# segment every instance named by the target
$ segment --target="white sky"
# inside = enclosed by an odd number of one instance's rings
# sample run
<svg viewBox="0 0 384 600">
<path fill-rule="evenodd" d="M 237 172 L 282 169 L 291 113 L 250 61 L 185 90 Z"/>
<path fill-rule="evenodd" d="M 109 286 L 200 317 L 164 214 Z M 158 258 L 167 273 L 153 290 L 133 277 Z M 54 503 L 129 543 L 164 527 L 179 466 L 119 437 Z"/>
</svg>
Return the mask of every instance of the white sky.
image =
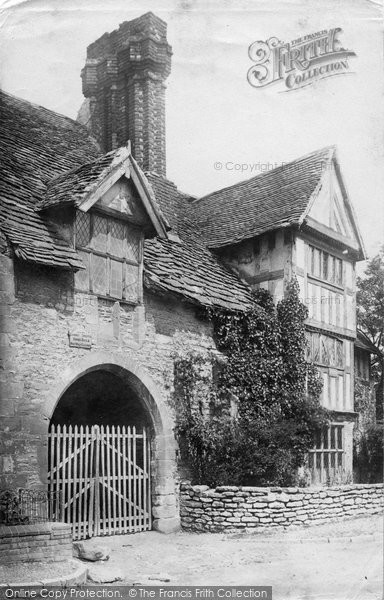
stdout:
<svg viewBox="0 0 384 600">
<path fill-rule="evenodd" d="M 172 72 L 168 80 L 167 97 L 167 175 L 185 192 L 201 195 L 250 177 L 261 171 L 214 170 L 214 163 L 283 163 L 327 145 L 336 144 L 346 185 L 356 211 L 368 253 L 372 257 L 384 241 L 383 96 L 384 69 L 382 37 L 383 28 L 380 3 L 372 0 L 270 0 L 196 0 L 44 0 L 0 0 L 0 84 L 4 90 L 74 118 L 82 102 L 80 71 L 84 64 L 87 46 L 105 32 L 114 30 L 122 23 L 150 10 L 168 22 L 168 40 L 173 48 Z M 356 52 L 358 58 L 350 59 L 352 75 L 332 77 L 298 91 L 283 93 L 284 84 L 257 89 L 247 84 L 246 73 L 252 64 L 247 53 L 250 43 L 275 36 L 287 43 L 305 34 L 340 26 L 344 30 L 340 37 L 343 46 Z"/>
</svg>

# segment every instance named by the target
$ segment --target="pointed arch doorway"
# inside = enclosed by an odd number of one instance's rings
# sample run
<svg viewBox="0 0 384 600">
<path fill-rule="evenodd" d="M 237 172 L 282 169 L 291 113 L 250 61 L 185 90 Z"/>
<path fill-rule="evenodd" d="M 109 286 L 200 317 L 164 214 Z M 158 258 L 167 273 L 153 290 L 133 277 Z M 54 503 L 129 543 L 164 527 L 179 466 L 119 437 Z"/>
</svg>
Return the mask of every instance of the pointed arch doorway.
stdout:
<svg viewBox="0 0 384 600">
<path fill-rule="evenodd" d="M 164 454 L 168 454 L 163 442 L 169 437 L 164 434 L 161 415 L 151 393 L 137 375 L 118 365 L 104 363 L 78 373 L 62 392 L 52 412 L 48 440 L 48 484 L 56 499 L 54 506 L 56 518 L 72 524 L 74 539 L 82 539 L 93 536 L 140 532 L 152 528 L 152 509 L 155 485 L 157 497 L 161 492 L 161 483 L 164 478 Z M 161 519 L 161 510 L 154 507 L 154 528 L 162 530 L 162 522 L 166 520 L 169 528 L 169 519 Z M 155 504 L 159 504 L 159 499 L 155 498 Z"/>
</svg>

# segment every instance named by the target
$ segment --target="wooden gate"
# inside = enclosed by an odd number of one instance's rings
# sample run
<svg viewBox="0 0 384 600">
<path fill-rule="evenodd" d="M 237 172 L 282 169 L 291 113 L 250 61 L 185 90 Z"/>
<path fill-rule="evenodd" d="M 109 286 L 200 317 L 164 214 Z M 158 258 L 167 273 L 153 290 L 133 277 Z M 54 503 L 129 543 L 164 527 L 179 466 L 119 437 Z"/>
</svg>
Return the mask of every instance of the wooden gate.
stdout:
<svg viewBox="0 0 384 600">
<path fill-rule="evenodd" d="M 49 438 L 49 463 L 48 484 L 49 488 L 59 500 L 54 506 L 51 518 L 73 524 L 73 539 L 84 539 L 92 536 L 131 533 L 151 529 L 150 450 L 149 437 L 145 428 L 139 433 L 135 427 L 93 426 L 57 426 L 50 427 Z"/>
</svg>

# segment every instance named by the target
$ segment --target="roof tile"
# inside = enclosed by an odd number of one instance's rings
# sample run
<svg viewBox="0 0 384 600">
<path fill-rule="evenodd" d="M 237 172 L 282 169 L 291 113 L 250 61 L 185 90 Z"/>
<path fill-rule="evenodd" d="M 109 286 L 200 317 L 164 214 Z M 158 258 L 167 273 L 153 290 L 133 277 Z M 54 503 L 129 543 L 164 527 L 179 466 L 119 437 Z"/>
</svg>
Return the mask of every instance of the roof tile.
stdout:
<svg viewBox="0 0 384 600">
<path fill-rule="evenodd" d="M 13 245 L 17 256 L 31 262 L 67 268 L 83 266 L 77 255 L 51 226 L 35 212 L 35 206 L 40 201 L 49 180 L 63 172 L 95 158 L 100 155 L 100 150 L 85 128 L 68 118 L 0 91 L 0 110 L 2 134 L 2 143 L 0 147 L 0 167 L 1 171 L 0 196 L 0 221 L 1 227 Z"/>
<path fill-rule="evenodd" d="M 250 179 L 212 193 L 193 202 L 192 209 L 202 237 L 209 247 L 217 248 L 237 243 L 241 241 L 284 226 L 298 224 L 334 153 L 335 148 L 331 146 L 322 149 Z"/>
</svg>

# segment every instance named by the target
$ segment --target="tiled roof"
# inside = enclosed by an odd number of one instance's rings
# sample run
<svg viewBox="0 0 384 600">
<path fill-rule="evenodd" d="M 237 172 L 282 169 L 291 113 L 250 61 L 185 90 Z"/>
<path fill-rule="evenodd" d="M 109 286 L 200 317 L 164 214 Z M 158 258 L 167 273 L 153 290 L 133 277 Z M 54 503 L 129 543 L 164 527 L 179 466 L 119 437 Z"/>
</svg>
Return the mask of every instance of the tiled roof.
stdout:
<svg viewBox="0 0 384 600">
<path fill-rule="evenodd" d="M 250 288 L 216 259 L 214 255 L 208 250 L 197 234 L 196 225 L 188 218 L 189 208 L 189 203 L 186 195 L 179 192 L 171 182 L 157 176 L 156 194 L 162 188 L 163 194 L 167 188 L 172 189 L 173 209 L 168 205 L 168 218 L 173 217 L 172 223 L 177 230 L 179 241 L 165 240 L 146 240 L 144 255 L 145 278 L 146 288 L 178 294 L 188 301 L 206 306 L 218 306 L 231 310 L 245 310 L 251 306 L 252 302 Z M 164 212 L 167 210 L 157 195 Z M 166 202 L 170 201 L 169 195 Z"/>
<path fill-rule="evenodd" d="M 82 265 L 76 253 L 64 240 L 54 227 L 45 221 L 35 212 L 35 208 L 45 192 L 46 184 L 51 178 L 100 155 L 100 151 L 84 127 L 68 118 L 0 91 L 1 136 L 0 157 L 1 180 L 0 185 L 0 226 L 12 244 L 18 257 L 32 262 L 66 268 L 77 268 Z"/>
<path fill-rule="evenodd" d="M 317 151 L 248 180 L 214 192 L 193 202 L 193 210 L 202 236 L 208 247 L 217 248 L 236 243 L 241 241 L 281 227 L 300 223 L 313 193 L 319 184 L 324 171 L 334 155 L 335 149 L 332 145 Z"/>
<path fill-rule="evenodd" d="M 187 212 L 188 208 L 184 201 L 188 200 L 192 201 L 194 198 L 179 191 L 175 184 L 166 178 L 150 172 L 145 173 L 147 179 L 151 185 L 162 211 L 168 222 L 175 231 L 177 231 L 180 211 L 180 207 L 184 207 L 183 212 Z"/>
<path fill-rule="evenodd" d="M 108 153 L 82 165 L 64 173 L 50 180 L 47 185 L 45 193 L 41 201 L 36 205 L 39 210 L 60 204 L 73 204 L 77 207 L 86 195 L 99 185 L 107 176 L 113 168 L 114 159 L 116 158 L 116 151 L 112 151 Z"/>
<path fill-rule="evenodd" d="M 71 170 L 69 170 L 47 182 L 46 191 L 42 199 L 36 206 L 36 210 L 40 211 L 54 206 L 73 205 L 78 207 L 89 200 L 96 201 L 96 194 L 111 185 L 121 177 L 129 169 L 132 177 L 136 173 L 144 189 L 145 198 L 143 198 L 146 208 L 148 202 L 158 221 L 161 226 L 163 236 L 170 225 L 165 221 L 158 202 L 146 177 L 132 156 L 130 147 L 121 147 Z M 155 217 L 152 212 L 151 220 Z"/>
<path fill-rule="evenodd" d="M 2 176 L 0 192 L 0 226 L 8 238 L 19 258 L 36 263 L 65 268 L 80 268 L 82 264 L 76 253 L 45 218 L 41 210 L 57 204 L 78 203 L 89 190 L 100 182 L 111 167 L 114 153 L 101 156 L 97 146 L 85 128 L 70 119 L 1 92 L 2 144 L 0 148 L 0 165 Z M 216 305 L 235 310 L 243 310 L 251 305 L 250 289 L 244 284 L 215 258 L 198 237 L 195 224 L 189 221 L 186 215 L 190 206 L 188 196 L 179 192 L 173 183 L 157 175 L 147 174 L 147 178 L 153 189 L 155 198 L 166 218 L 179 234 L 181 241 L 161 240 L 148 240 L 145 245 L 145 283 L 149 289 L 178 295 L 188 301 L 208 306 Z"/>
</svg>

